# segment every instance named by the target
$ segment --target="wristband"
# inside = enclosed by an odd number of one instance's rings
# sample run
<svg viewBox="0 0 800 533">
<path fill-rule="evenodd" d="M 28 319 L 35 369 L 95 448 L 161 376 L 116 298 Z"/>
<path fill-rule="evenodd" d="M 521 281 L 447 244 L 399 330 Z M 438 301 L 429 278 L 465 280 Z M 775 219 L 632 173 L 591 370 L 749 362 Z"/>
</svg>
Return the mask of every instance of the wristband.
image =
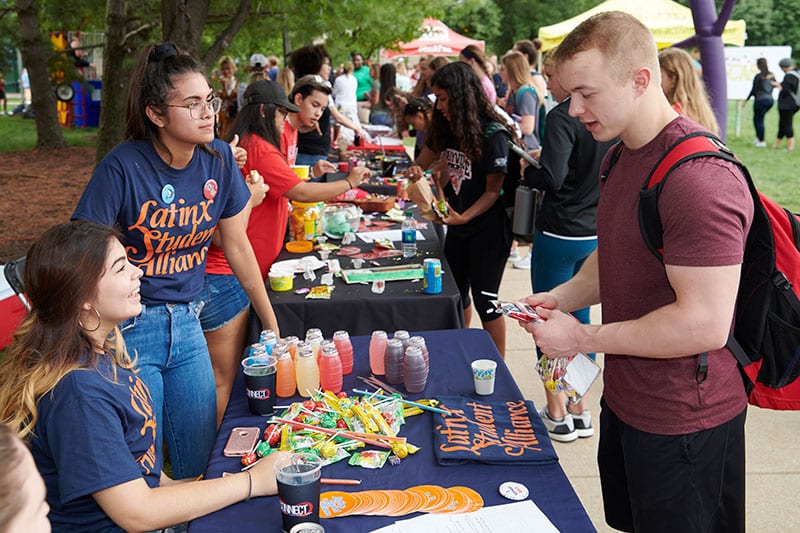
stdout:
<svg viewBox="0 0 800 533">
<path fill-rule="evenodd" d="M 250 500 L 252 493 L 252 478 L 251 474 L 249 470 L 245 471 L 248 477 L 248 494 L 245 500 L 243 501 L 247 502 Z"/>
</svg>

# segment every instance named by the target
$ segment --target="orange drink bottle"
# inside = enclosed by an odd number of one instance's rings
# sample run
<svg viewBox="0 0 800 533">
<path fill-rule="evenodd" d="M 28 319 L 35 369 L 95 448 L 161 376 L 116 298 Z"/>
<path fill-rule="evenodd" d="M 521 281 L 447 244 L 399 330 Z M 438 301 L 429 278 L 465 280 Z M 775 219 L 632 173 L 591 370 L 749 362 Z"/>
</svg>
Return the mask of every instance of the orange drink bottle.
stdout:
<svg viewBox="0 0 800 533">
<path fill-rule="evenodd" d="M 293 396 L 296 390 L 296 383 L 294 363 L 288 348 L 285 344 L 279 344 L 274 347 L 273 355 L 277 357 L 276 395 L 280 397 L 285 398 Z"/>
</svg>

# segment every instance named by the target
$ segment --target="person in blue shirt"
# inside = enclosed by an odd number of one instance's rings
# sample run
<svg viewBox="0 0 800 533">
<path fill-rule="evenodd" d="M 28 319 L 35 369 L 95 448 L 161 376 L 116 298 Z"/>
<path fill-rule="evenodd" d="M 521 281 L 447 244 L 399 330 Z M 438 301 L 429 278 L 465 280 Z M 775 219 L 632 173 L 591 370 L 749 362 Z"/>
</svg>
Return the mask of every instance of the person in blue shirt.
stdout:
<svg viewBox="0 0 800 533">
<path fill-rule="evenodd" d="M 129 258 L 120 236 L 112 227 L 84 221 L 76 221 L 52 227 L 34 244 L 27 255 L 24 282 L 32 309 L 15 334 L 15 340 L 0 363 L 0 420 L 27 442 L 46 487 L 50 521 L 54 531 L 149 531 L 182 523 L 251 497 L 275 494 L 278 490 L 271 455 L 248 471 L 205 481 L 171 479 L 162 470 L 162 462 L 156 451 L 158 421 L 147 385 L 139 376 L 136 360 L 128 351 L 117 324 L 141 313 L 143 273 Z"/>
<path fill-rule="evenodd" d="M 256 259 L 245 231 L 250 193 L 228 145 L 214 137 L 214 116 L 220 109 L 220 98 L 216 98 L 199 62 L 170 43 L 148 46 L 142 53 L 129 88 L 125 135 L 130 140 L 117 146 L 99 163 L 72 217 L 119 227 L 125 238 L 127 256 L 143 273 L 141 288 L 142 310 L 120 325 L 129 350 L 139 355 L 139 377 L 149 388 L 157 424 L 156 455 L 162 459 L 165 440 L 174 474 L 178 477 L 195 477 L 204 471 L 216 433 L 216 386 L 207 347 L 198 316 L 201 312 L 206 256 L 212 237 L 223 249 L 229 263 L 263 325 L 279 333 L 278 324 L 268 298 Z"/>
</svg>

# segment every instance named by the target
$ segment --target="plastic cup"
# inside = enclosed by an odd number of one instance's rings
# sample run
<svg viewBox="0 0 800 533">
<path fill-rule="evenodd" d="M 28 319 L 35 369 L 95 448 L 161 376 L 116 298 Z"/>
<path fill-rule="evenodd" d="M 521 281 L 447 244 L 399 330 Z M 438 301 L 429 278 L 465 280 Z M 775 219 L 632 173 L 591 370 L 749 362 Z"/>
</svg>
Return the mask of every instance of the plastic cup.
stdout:
<svg viewBox="0 0 800 533">
<path fill-rule="evenodd" d="M 277 361 L 275 357 L 262 355 L 245 358 L 242 362 L 248 404 L 251 414 L 262 416 L 272 415 L 274 411 Z"/>
<path fill-rule="evenodd" d="M 479 395 L 491 395 L 494 391 L 495 379 L 497 363 L 495 361 L 487 359 L 480 359 L 472 362 L 471 364 L 474 380 L 475 393 Z"/>
<path fill-rule="evenodd" d="M 297 524 L 305 522 L 319 523 L 320 482 L 322 461 L 318 456 L 311 454 L 293 453 L 279 459 L 274 465 L 277 481 L 279 501 L 282 517 L 283 532 L 287 533 Z"/>
<path fill-rule="evenodd" d="M 304 180 L 308 180 L 309 178 L 310 167 L 307 165 L 292 165 L 291 168 L 297 175 L 300 178 Z"/>
<path fill-rule="evenodd" d="M 293 289 L 293 280 L 294 274 L 293 272 L 277 271 L 270 271 L 268 275 L 271 290 L 278 292 L 287 291 Z"/>
</svg>

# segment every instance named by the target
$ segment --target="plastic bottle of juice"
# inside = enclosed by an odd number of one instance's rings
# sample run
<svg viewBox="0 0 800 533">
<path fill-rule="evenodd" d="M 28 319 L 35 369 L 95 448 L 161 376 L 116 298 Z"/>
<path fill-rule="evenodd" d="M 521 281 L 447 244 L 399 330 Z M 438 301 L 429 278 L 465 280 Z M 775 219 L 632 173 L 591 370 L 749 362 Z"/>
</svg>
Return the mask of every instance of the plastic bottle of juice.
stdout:
<svg viewBox="0 0 800 533">
<path fill-rule="evenodd" d="M 403 368 L 404 352 L 403 341 L 396 337 L 387 342 L 387 346 L 385 354 L 385 371 L 386 381 L 390 384 L 403 384 Z"/>
<path fill-rule="evenodd" d="M 421 350 L 418 346 L 410 346 L 406 351 L 405 357 L 403 361 L 403 375 L 405 388 L 410 393 L 421 393 L 425 388 L 427 383 L 428 371 Z"/>
<path fill-rule="evenodd" d="M 297 336 L 288 336 L 283 341 L 287 346 L 290 354 L 291 354 L 293 361 L 296 359 L 297 351 L 297 346 L 300 341 Z"/>
<path fill-rule="evenodd" d="M 377 330 L 372 332 L 369 348 L 369 353 L 370 369 L 373 374 L 378 375 L 385 375 L 384 359 L 387 343 L 387 333 L 382 330 Z"/>
<path fill-rule="evenodd" d="M 336 393 L 342 391 L 342 367 L 339 355 L 334 344 L 330 343 L 323 348 L 319 361 L 319 367 L 320 385 L 322 389 Z"/>
<path fill-rule="evenodd" d="M 306 338 L 306 342 L 310 343 L 316 358 L 318 359 L 320 355 L 320 347 L 323 340 L 323 335 L 319 329 L 314 328 L 314 329 L 307 332 Z"/>
<path fill-rule="evenodd" d="M 277 359 L 276 392 L 278 397 L 286 398 L 294 395 L 296 390 L 296 381 L 294 363 L 287 345 L 278 343 L 273 350 L 273 354 Z"/>
<path fill-rule="evenodd" d="M 260 333 L 259 341 L 264 345 L 268 354 L 271 355 L 274 347 L 278 341 L 276 333 L 273 330 L 267 329 Z"/>
<path fill-rule="evenodd" d="M 333 340 L 340 358 L 342 366 L 342 373 L 346 375 L 352 372 L 354 362 L 353 357 L 353 347 L 348 332 L 343 330 L 334 332 Z"/>
<path fill-rule="evenodd" d="M 304 397 L 309 397 L 320 387 L 319 374 L 319 370 L 314 353 L 310 348 L 303 348 L 298 353 L 295 367 L 295 371 L 298 393 Z"/>
<path fill-rule="evenodd" d="M 426 364 L 426 368 L 430 369 L 429 368 L 429 353 L 427 348 L 425 339 L 421 336 L 413 336 L 408 341 L 408 346 L 416 346 L 420 347 L 424 359 Z"/>
<path fill-rule="evenodd" d="M 398 330 L 393 333 L 393 338 L 400 339 L 403 344 L 404 351 L 409 345 L 410 333 L 406 330 Z"/>
</svg>

